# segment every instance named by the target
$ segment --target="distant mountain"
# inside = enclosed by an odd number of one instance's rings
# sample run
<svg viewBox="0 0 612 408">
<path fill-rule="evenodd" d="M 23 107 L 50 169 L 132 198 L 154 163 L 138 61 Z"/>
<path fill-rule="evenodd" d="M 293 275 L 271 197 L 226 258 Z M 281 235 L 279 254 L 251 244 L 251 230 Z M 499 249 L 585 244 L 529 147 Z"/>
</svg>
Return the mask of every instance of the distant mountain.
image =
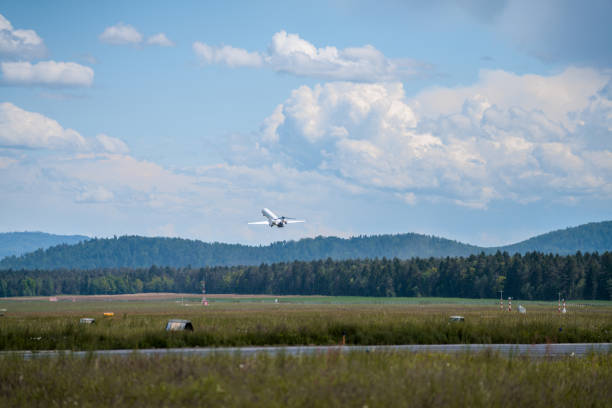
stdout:
<svg viewBox="0 0 612 408">
<path fill-rule="evenodd" d="M 604 222 L 590 223 L 551 232 L 534 237 L 518 243 L 497 248 L 490 248 L 488 252 L 499 250 L 511 253 L 523 253 L 536 251 L 546 253 L 553 253 L 563 255 L 567 255 L 574 254 L 578 251 L 585 252 L 597 252 L 601 253 L 612 250 L 612 221 L 606 221 Z"/>
<path fill-rule="evenodd" d="M 300 260 L 304 261 L 330 258 L 338 260 L 361 258 L 402 258 L 457 257 L 481 253 L 494 253 L 498 251 L 512 253 L 540 252 L 562 254 L 573 254 L 577 252 L 602 252 L 612 250 L 612 220 L 547 233 L 516 244 L 502 247 L 487 248 L 470 245 L 447 239 L 412 233 L 392 235 L 363 236 L 344 239 L 333 237 L 322 237 L 303 239 L 298 241 L 278 242 L 265 246 L 251 246 L 236 244 L 212 243 L 176 238 L 151 238 L 135 236 L 126 236 L 108 239 L 92 239 L 73 245 L 64 244 L 22 255 L 4 258 L 0 263 L 0 269 L 56 269 L 60 268 L 79 269 L 90 269 L 104 267 L 147 267 L 152 265 L 181 267 L 189 265 L 193 267 L 210 266 L 253 265 Z"/>
<path fill-rule="evenodd" d="M 40 232 L 10 232 L 8 233 L 0 233 L 0 259 L 9 256 L 15 255 L 17 256 L 40 249 L 44 249 L 61 244 L 74 244 L 89 239 L 89 237 L 78 235 L 57 235 Z"/>
<path fill-rule="evenodd" d="M 417 234 L 402 234 L 400 235 L 385 235 L 342 239 L 334 237 L 321 237 L 274 243 L 266 246 L 251 246 L 236 244 L 212 243 L 176 238 L 151 238 L 135 236 L 126 236 L 110 239 L 92 239 L 73 245 L 60 245 L 44 250 L 40 250 L 18 257 L 8 257 L 0 261 L 0 269 L 50 269 L 65 268 L 88 269 L 103 267 L 147 267 L 152 265 L 177 267 L 190 265 L 193 267 L 210 266 L 251 265 L 297 260 L 338 259 L 396 257 L 400 258 L 454 256 L 466 256 L 472 253 L 478 253 L 481 249 L 477 247 L 446 239 Z"/>
</svg>

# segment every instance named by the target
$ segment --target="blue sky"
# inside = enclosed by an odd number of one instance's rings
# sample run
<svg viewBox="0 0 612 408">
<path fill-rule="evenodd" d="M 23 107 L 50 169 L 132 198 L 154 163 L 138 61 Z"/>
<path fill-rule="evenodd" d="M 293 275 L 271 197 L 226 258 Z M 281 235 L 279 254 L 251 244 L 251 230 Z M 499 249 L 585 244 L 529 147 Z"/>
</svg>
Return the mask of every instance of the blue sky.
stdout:
<svg viewBox="0 0 612 408">
<path fill-rule="evenodd" d="M 606 1 L 440 1 L 425 5 L 418 1 L 375 1 L 277 2 L 166 2 L 0 1 L 0 231 L 38 230 L 62 234 L 176 236 L 214 241 L 256 244 L 321 235 L 349 236 L 418 231 L 480 245 L 508 244 L 554 229 L 612 218 L 612 52 L 610 48 L 612 5 Z M 306 218 L 309 223 L 282 230 L 249 226 L 245 223 L 259 219 L 261 207 L 269 207 L 281 214 Z"/>
</svg>

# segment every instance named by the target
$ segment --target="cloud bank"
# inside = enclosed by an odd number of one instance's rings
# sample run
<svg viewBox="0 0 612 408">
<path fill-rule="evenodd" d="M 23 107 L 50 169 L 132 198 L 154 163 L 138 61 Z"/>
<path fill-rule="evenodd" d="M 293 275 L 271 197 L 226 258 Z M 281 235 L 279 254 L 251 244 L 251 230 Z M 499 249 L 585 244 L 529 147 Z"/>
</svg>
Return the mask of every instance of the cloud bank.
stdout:
<svg viewBox="0 0 612 408">
<path fill-rule="evenodd" d="M 437 88 L 423 92 L 412 99 L 405 98 L 402 83 L 360 84 L 344 82 L 300 87 L 264 121 L 258 143 L 261 152 L 303 171 L 313 171 L 335 176 L 366 189 L 391 191 L 411 204 L 421 200 L 444 200 L 469 207 L 484 208 L 493 200 L 511 200 L 523 203 L 545 199 L 569 202 L 585 197 L 612 199 L 612 175 L 609 162 L 612 153 L 611 130 L 612 104 L 608 96 L 601 92 L 610 80 L 610 75 L 591 69 L 569 68 L 558 75 L 547 76 L 527 75 L 521 76 L 501 71 L 483 71 L 477 84 L 463 88 Z M 608 136 L 597 141 L 591 136 L 598 133 Z"/>
</svg>

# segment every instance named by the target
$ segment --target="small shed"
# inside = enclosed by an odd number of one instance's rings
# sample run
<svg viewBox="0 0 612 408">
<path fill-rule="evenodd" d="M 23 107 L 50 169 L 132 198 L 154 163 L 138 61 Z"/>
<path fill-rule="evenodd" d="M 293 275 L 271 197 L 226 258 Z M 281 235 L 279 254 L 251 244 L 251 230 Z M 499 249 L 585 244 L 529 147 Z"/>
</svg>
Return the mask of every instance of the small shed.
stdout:
<svg viewBox="0 0 612 408">
<path fill-rule="evenodd" d="M 452 322 L 463 322 L 465 320 L 463 316 L 460 316 L 456 315 L 454 316 L 450 316 L 449 320 Z"/>
<path fill-rule="evenodd" d="M 0 316 L 4 316 L 7 311 L 7 309 L 3 308 L 1 309 L 0 310 Z"/>
<path fill-rule="evenodd" d="M 93 318 L 81 318 L 79 322 L 81 324 L 91 324 L 95 323 L 95 319 Z"/>
<path fill-rule="evenodd" d="M 166 329 L 166 331 L 186 331 L 184 330 L 193 331 L 194 329 L 192 323 L 188 320 L 174 319 L 172 319 L 167 322 Z"/>
</svg>

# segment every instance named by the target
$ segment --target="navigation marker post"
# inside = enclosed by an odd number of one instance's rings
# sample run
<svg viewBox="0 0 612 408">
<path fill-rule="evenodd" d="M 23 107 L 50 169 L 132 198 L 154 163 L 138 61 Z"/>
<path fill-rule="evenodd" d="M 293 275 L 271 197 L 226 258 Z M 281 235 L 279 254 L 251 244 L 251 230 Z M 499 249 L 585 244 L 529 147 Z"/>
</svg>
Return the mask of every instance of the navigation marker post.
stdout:
<svg viewBox="0 0 612 408">
<path fill-rule="evenodd" d="M 567 312 L 566 307 L 565 299 L 563 299 L 563 307 L 561 311 L 561 313 L 565 314 Z"/>
<path fill-rule="evenodd" d="M 205 284 L 205 280 L 204 280 L 202 281 L 201 281 L 203 297 L 201 302 L 203 306 L 208 306 L 208 301 L 205 295 L 206 293 Z"/>
</svg>

